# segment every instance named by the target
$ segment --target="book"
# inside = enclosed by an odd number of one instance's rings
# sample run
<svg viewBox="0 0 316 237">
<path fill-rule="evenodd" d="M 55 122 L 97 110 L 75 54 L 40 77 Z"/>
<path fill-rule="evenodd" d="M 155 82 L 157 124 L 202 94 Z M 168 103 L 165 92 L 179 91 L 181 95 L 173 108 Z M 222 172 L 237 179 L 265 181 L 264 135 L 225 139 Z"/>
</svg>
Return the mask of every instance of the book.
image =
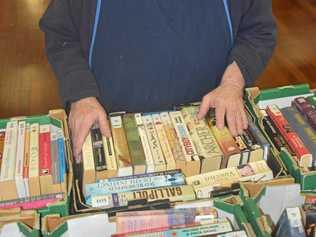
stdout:
<svg viewBox="0 0 316 237">
<path fill-rule="evenodd" d="M 151 150 L 151 152 L 153 156 L 155 171 L 162 171 L 166 170 L 166 163 L 160 144 L 159 140 L 158 135 L 155 129 L 151 114 L 144 114 L 142 117 L 143 122 L 145 127 L 148 140 Z"/>
<path fill-rule="evenodd" d="M 133 114 L 124 114 L 123 117 L 123 124 L 125 131 L 127 139 L 127 142 L 132 161 L 133 166 L 134 174 L 141 174 L 146 172 L 146 160 L 144 151 L 142 145 L 141 139 L 138 133 L 137 122 L 136 124 L 135 115 Z"/>
<path fill-rule="evenodd" d="M 58 148 L 58 154 L 59 172 L 59 183 L 63 184 L 64 182 L 65 184 L 66 176 L 66 172 L 67 167 L 66 162 L 66 152 L 65 137 L 64 132 L 62 128 L 56 127 Z"/>
<path fill-rule="evenodd" d="M 255 182 L 271 180 L 273 179 L 273 173 L 264 160 L 254 162 L 239 166 L 238 168 L 234 167 L 223 169 L 186 178 L 187 184 L 193 185 L 197 196 L 197 198 L 210 198 L 211 193 L 214 189 L 214 187 L 230 187 L 233 183 L 240 182 L 250 181 Z"/>
<path fill-rule="evenodd" d="M 50 135 L 51 137 L 51 157 L 52 165 L 51 169 L 52 171 L 53 183 L 55 184 L 60 183 L 60 175 L 61 177 L 60 171 L 61 173 L 60 168 L 58 154 L 58 144 L 57 129 L 58 128 L 53 125 L 49 125 L 51 126 L 50 132 L 51 131 Z"/>
<path fill-rule="evenodd" d="M 176 167 L 186 174 L 186 162 L 184 154 L 182 150 L 182 147 L 179 140 L 178 140 L 176 132 L 168 112 L 162 112 L 161 111 L 160 116 L 167 138 L 168 142 L 170 145 L 171 150 L 176 163 Z"/>
<path fill-rule="evenodd" d="M 238 147 L 241 152 L 240 166 L 241 165 L 243 165 L 248 163 L 250 155 L 250 150 L 247 146 L 242 137 L 243 136 L 238 136 L 234 137 L 236 143 Z"/>
<path fill-rule="evenodd" d="M 147 173 L 151 173 L 155 171 L 154 159 L 152 154 L 151 149 L 147 135 L 146 130 L 146 129 L 143 123 L 142 116 L 140 113 L 135 113 L 135 119 L 137 126 L 138 133 L 140 137 L 144 152 L 146 160 L 146 171 Z"/>
<path fill-rule="evenodd" d="M 18 196 L 19 198 L 23 198 L 27 196 L 26 190 L 25 189 L 25 185 L 23 177 L 23 172 L 24 152 L 25 140 L 26 122 L 21 120 L 18 124 L 18 130 L 17 147 L 16 158 L 15 175 L 15 179 Z"/>
<path fill-rule="evenodd" d="M 141 237 L 150 236 L 160 236 L 173 237 L 180 236 L 178 237 L 186 236 L 190 236 L 194 237 L 201 236 L 212 236 L 214 235 L 232 231 L 232 227 L 230 223 L 227 219 L 219 219 L 214 223 L 209 223 L 202 225 L 197 225 L 187 224 L 189 225 L 181 224 L 183 225 L 178 224 L 179 228 L 173 228 L 165 227 L 167 224 L 165 219 L 169 216 L 165 217 L 160 217 L 158 222 L 151 222 L 150 223 L 151 219 L 141 220 L 138 222 L 145 221 L 146 225 L 143 226 L 143 228 L 147 227 L 148 229 L 149 227 L 154 231 L 146 231 L 150 233 L 136 233 L 133 235 L 133 231 L 127 232 L 132 226 L 136 229 L 137 223 L 136 225 L 136 220 L 132 223 L 131 219 L 127 220 L 119 224 L 118 229 L 121 230 L 121 229 L 125 230 L 128 235 L 113 235 L 117 237 L 125 236 L 137 236 Z M 177 222 L 181 222 L 180 216 Z M 130 225 L 129 229 L 125 228 Z M 173 219 L 169 217 L 170 221 Z M 137 219 L 142 219 L 141 217 Z"/>
<path fill-rule="evenodd" d="M 89 133 L 86 138 L 82 148 L 82 152 L 83 168 L 83 186 L 90 183 L 94 183 L 96 179 L 95 165 L 93 152 L 92 143 L 91 134 Z"/>
<path fill-rule="evenodd" d="M 264 115 L 263 120 L 263 125 L 266 132 L 270 138 L 277 149 L 280 152 L 282 147 L 286 147 L 286 143 L 283 137 L 279 134 L 274 126 L 271 121 L 271 120 L 266 113 L 264 109 L 263 111 Z"/>
<path fill-rule="evenodd" d="M 103 171 L 107 169 L 107 165 L 104 151 L 102 135 L 100 130 L 98 126 L 95 123 L 90 130 L 92 145 L 94 162 L 95 164 L 95 168 L 96 172 L 101 171 Z"/>
<path fill-rule="evenodd" d="M 247 146 L 250 151 L 248 162 L 254 162 L 259 161 L 263 159 L 264 153 L 262 148 L 257 142 L 248 129 L 246 129 L 241 136 L 243 140 Z"/>
<path fill-rule="evenodd" d="M 182 147 L 182 151 L 183 151 L 186 162 L 186 166 L 190 166 L 190 169 L 186 169 L 186 175 L 191 176 L 189 175 L 194 175 L 200 173 L 201 167 L 200 158 L 194 145 L 191 137 L 184 121 L 181 111 L 170 111 L 169 114 L 177 135 L 179 141 Z"/>
<path fill-rule="evenodd" d="M 233 137 L 229 131 L 227 127 L 225 127 L 221 130 L 217 128 L 216 124 L 216 120 L 213 109 L 212 111 L 211 109 L 208 115 L 208 123 L 222 151 L 224 156 L 221 163 L 221 168 L 237 167 L 240 163 L 241 156 L 240 151 Z"/>
<path fill-rule="evenodd" d="M 4 147 L 5 135 L 5 129 L 1 129 L 0 132 L 0 170 L 1 172 L 1 167 L 3 156 Z"/>
<path fill-rule="evenodd" d="M 315 166 L 316 164 L 316 132 L 307 122 L 297 110 L 293 107 L 288 107 L 281 110 L 282 113 L 289 123 L 292 129 L 298 134 L 309 151 L 311 151 L 313 158 L 313 166 Z"/>
<path fill-rule="evenodd" d="M 50 175 L 51 173 L 52 162 L 51 161 L 51 154 L 50 147 L 51 143 L 50 138 L 50 124 L 46 124 L 44 125 L 40 125 L 39 128 L 39 161 L 40 175 Z"/>
<path fill-rule="evenodd" d="M 111 114 L 110 119 L 113 139 L 115 152 L 117 160 L 118 170 L 118 175 L 121 176 L 133 175 L 133 170 L 132 161 L 129 150 L 126 135 L 123 127 L 122 118 L 122 114 Z"/>
<path fill-rule="evenodd" d="M 168 199 L 170 202 L 174 202 L 187 201 L 195 200 L 195 193 L 193 187 L 186 185 L 181 186 L 175 186 L 165 187 L 150 189 L 145 189 L 127 192 L 119 193 L 115 193 L 106 195 L 94 196 L 90 199 L 85 202 L 89 205 L 96 208 L 109 208 L 127 206 L 130 201 L 142 200 L 146 200 L 148 202 L 160 200 L 164 200 Z"/>
<path fill-rule="evenodd" d="M 285 140 L 296 155 L 296 159 L 297 159 L 299 165 L 306 168 L 312 166 L 313 159 L 311 154 L 310 152 L 306 147 L 298 135 L 293 131 L 288 122 L 283 115 L 277 106 L 273 105 L 267 107 L 267 112 L 273 123 L 278 129 L 281 134 L 284 138 Z"/>
<path fill-rule="evenodd" d="M 167 170 L 171 170 L 176 169 L 176 163 L 172 153 L 171 148 L 168 141 L 167 135 L 165 131 L 164 126 L 161 120 L 159 113 L 155 113 L 151 115 L 153 116 L 152 117 L 155 128 L 157 132 L 158 137 L 164 157 L 166 161 L 166 168 Z"/>
<path fill-rule="evenodd" d="M 23 175 L 24 185 L 25 187 L 26 197 L 28 197 L 30 196 L 29 185 L 29 171 L 30 153 L 30 125 L 28 122 L 26 125 L 25 136 L 24 151 L 23 168 Z"/>
<path fill-rule="evenodd" d="M 40 183 L 40 177 L 39 179 L 40 171 L 39 150 L 39 123 L 34 123 L 30 125 L 30 149 L 29 170 L 29 188 L 30 196 L 37 196 L 41 194 Z"/>
<path fill-rule="evenodd" d="M 181 110 L 183 117 L 193 141 L 199 155 L 203 157 L 201 161 L 201 173 L 203 173 L 219 169 L 223 158 L 223 154 L 215 138 L 207 124 L 204 119 L 200 120 L 197 118 L 198 110 L 199 110 L 198 106 L 184 106 Z"/>
<path fill-rule="evenodd" d="M 259 157 L 267 161 L 270 154 L 270 145 L 269 143 L 262 133 L 259 129 L 249 117 L 248 120 L 248 130 L 254 138 L 258 144 L 262 147 L 263 151 L 263 157 Z"/>
<path fill-rule="evenodd" d="M 17 144 L 18 128 L 18 122 L 16 121 L 11 121 L 7 123 L 6 130 L 4 145 L 3 157 L 2 162 L 0 178 L 0 182 L 5 181 L 14 180 L 15 167 L 16 155 Z"/>
<path fill-rule="evenodd" d="M 185 185 L 185 178 L 183 174 L 177 170 L 173 170 L 171 171 L 165 171 L 146 174 L 121 177 L 109 178 L 110 179 L 101 180 L 97 183 L 91 184 L 86 185 L 85 197 L 94 196 L 131 191 L 135 190 L 162 187 L 176 185 Z"/>
<path fill-rule="evenodd" d="M 306 236 L 303 222 L 303 217 L 302 217 L 300 208 L 296 207 L 292 207 L 294 208 L 286 208 L 283 212 L 278 222 L 276 227 L 275 236 L 280 237 L 304 237 Z"/>
<path fill-rule="evenodd" d="M 114 176 L 117 170 L 117 164 L 115 152 L 114 148 L 113 139 L 112 137 L 107 137 L 103 136 L 102 139 L 103 139 L 103 143 L 106 160 L 107 168 L 108 171 L 113 171 L 113 175 L 111 176 Z"/>
<path fill-rule="evenodd" d="M 301 97 L 294 99 L 294 101 L 292 103 L 307 120 L 313 129 L 316 131 L 316 111 L 315 106 L 312 105 L 307 99 L 303 97 Z"/>
</svg>

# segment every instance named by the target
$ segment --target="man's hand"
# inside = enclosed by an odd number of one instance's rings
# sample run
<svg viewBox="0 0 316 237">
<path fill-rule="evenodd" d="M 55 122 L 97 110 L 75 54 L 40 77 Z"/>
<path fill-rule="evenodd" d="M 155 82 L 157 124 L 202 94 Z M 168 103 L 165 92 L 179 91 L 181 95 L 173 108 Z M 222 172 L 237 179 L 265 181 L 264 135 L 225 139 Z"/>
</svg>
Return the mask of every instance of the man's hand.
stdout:
<svg viewBox="0 0 316 237">
<path fill-rule="evenodd" d="M 107 137 L 111 136 L 109 123 L 108 122 L 106 112 L 95 97 L 89 97 L 77 101 L 71 104 L 69 119 L 69 124 L 70 126 L 73 145 L 73 150 L 76 160 L 78 160 L 82 147 L 87 135 L 88 135 L 89 131 L 93 124 L 97 123 L 99 125 L 102 135 L 107 136 Z"/>
<path fill-rule="evenodd" d="M 248 122 L 243 103 L 243 91 L 245 83 L 241 72 L 237 64 L 235 62 L 228 66 L 224 74 L 220 85 L 214 90 L 209 93 L 203 97 L 198 116 L 198 118 L 202 118 L 206 115 L 210 108 L 215 108 L 216 118 L 216 124 L 219 129 L 223 129 L 225 125 L 225 116 L 229 129 L 233 136 L 236 136 L 243 133 L 243 130 L 247 128 Z"/>
</svg>

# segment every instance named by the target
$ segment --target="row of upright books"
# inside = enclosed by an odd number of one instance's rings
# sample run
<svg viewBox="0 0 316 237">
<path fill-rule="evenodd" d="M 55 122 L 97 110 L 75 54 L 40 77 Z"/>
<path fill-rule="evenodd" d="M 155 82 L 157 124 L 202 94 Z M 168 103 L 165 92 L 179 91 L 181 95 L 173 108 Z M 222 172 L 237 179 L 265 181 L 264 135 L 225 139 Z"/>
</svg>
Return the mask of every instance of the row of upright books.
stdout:
<svg viewBox="0 0 316 237">
<path fill-rule="evenodd" d="M 110 118 L 112 133 L 112 138 L 102 137 L 100 130 L 96 127 L 92 128 L 84 144 L 82 151 L 83 168 L 84 172 L 83 177 L 83 184 L 93 183 L 97 180 L 117 176 L 124 176 L 136 174 L 142 174 L 175 169 L 181 169 L 186 176 L 190 176 L 229 167 L 234 167 L 265 159 L 266 161 L 269 154 L 269 145 L 267 141 L 251 121 L 249 128 L 241 135 L 237 137 L 233 137 L 227 128 L 220 130 L 216 127 L 215 112 L 211 111 L 206 119 L 198 120 L 197 116 L 199 105 L 190 105 L 186 106 L 181 106 L 178 110 L 158 113 L 147 113 L 143 114 L 139 113 L 134 114 L 130 113 L 111 113 Z"/>
</svg>

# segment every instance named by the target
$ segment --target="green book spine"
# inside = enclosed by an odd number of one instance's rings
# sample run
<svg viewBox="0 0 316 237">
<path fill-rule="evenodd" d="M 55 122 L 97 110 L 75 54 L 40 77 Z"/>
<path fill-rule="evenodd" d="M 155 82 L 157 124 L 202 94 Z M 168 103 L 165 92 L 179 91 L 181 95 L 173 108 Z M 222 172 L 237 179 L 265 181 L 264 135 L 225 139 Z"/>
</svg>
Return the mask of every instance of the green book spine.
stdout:
<svg viewBox="0 0 316 237">
<path fill-rule="evenodd" d="M 138 130 L 134 114 L 125 114 L 123 117 L 123 124 L 126 135 L 129 150 L 131 155 L 132 161 L 132 163 L 134 167 L 134 173 L 145 173 L 146 167 L 146 160 L 140 137 L 138 133 Z"/>
<path fill-rule="evenodd" d="M 298 85 L 292 85 L 280 87 L 273 88 L 269 89 L 261 90 L 260 95 L 260 99 L 258 100 L 266 100 L 278 98 L 293 96 L 299 95 L 306 94 L 310 93 L 310 88 L 308 84 L 300 84 Z"/>
</svg>

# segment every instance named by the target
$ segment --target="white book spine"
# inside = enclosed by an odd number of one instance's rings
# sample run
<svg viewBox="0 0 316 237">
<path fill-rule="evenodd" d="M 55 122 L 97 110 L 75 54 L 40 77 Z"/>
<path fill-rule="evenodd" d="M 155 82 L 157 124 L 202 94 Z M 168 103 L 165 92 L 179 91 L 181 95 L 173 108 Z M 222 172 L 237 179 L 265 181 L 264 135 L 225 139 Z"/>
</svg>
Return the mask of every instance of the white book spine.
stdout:
<svg viewBox="0 0 316 237">
<path fill-rule="evenodd" d="M 149 143 L 154 160 L 155 167 L 155 171 L 161 171 L 166 170 L 166 162 L 163 155 L 162 149 L 161 149 L 157 133 L 154 126 L 153 120 L 151 115 L 143 115 L 142 117 L 145 127 Z"/>
<path fill-rule="evenodd" d="M 167 169 L 169 170 L 176 169 L 176 165 L 174 157 L 172 153 L 171 147 L 170 147 L 167 136 L 165 132 L 164 127 L 163 125 L 159 114 L 153 114 L 152 116 L 156 131 L 157 131 L 158 136 L 164 156 L 166 160 Z"/>
<path fill-rule="evenodd" d="M 87 136 L 82 148 L 83 166 L 85 171 L 86 170 L 95 170 L 94 158 L 93 153 L 92 142 L 91 138 L 91 134 L 89 133 Z"/>
<path fill-rule="evenodd" d="M 39 176 L 39 124 L 37 123 L 33 123 L 35 124 L 31 124 L 30 129 L 30 153 L 29 172 L 29 176 L 30 178 Z"/>
<path fill-rule="evenodd" d="M 25 189 L 26 194 L 26 198 L 30 196 L 29 185 L 29 167 L 30 149 L 30 125 L 28 122 L 26 125 L 25 135 L 24 148 L 23 171 L 23 177 Z"/>
<path fill-rule="evenodd" d="M 15 171 L 16 154 L 17 140 L 18 126 L 18 122 L 16 121 L 11 121 L 7 123 L 6 130 L 4 145 L 3 159 L 1 169 L 0 181 L 7 181 L 14 180 L 15 176 L 14 177 Z"/>
<path fill-rule="evenodd" d="M 26 122 L 21 120 L 18 124 L 18 132 L 16 160 L 15 172 L 15 176 L 16 186 L 19 198 L 23 198 L 26 197 L 26 192 L 23 177 L 23 172 L 24 152 L 25 138 L 26 126 Z"/>
<path fill-rule="evenodd" d="M 144 152 L 145 153 L 147 170 L 146 171 L 147 173 L 151 173 L 155 171 L 154 160 L 150 147 L 145 127 L 143 123 L 142 116 L 140 113 L 136 113 L 135 115 L 135 119 L 137 126 L 138 132 L 140 137 Z"/>
<path fill-rule="evenodd" d="M 174 126 L 179 140 L 182 147 L 183 152 L 185 155 L 186 161 L 199 160 L 199 155 L 198 157 L 197 152 L 189 133 L 189 132 L 184 122 L 183 116 L 182 115 L 180 111 L 173 111 L 169 113 Z"/>
</svg>

